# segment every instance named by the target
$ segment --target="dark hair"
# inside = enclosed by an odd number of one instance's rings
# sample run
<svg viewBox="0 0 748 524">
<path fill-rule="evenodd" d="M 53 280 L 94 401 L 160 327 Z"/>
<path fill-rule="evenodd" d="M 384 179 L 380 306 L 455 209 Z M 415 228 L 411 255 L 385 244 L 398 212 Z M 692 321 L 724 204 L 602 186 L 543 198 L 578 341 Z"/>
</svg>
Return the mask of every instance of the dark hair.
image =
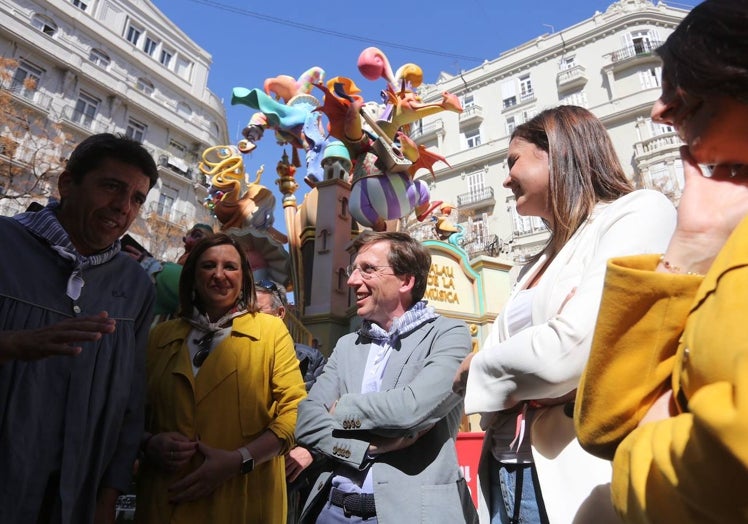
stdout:
<svg viewBox="0 0 748 524">
<path fill-rule="evenodd" d="M 547 153 L 549 158 L 549 201 L 553 218 L 553 226 L 546 224 L 552 233 L 544 249 L 531 260 L 536 260 L 543 253 L 555 255 L 585 221 L 598 202 L 614 200 L 633 191 L 633 186 L 624 173 L 609 136 L 599 119 L 586 109 L 576 106 L 560 106 L 542 111 L 526 123 L 519 125 L 511 135 L 511 139 L 519 138 L 533 144 Z"/>
<path fill-rule="evenodd" d="M 414 275 L 415 281 L 411 295 L 414 304 L 422 299 L 425 293 L 431 264 L 431 256 L 429 251 L 418 241 L 405 232 L 383 232 L 365 231 L 354 240 L 353 245 L 355 252 L 359 252 L 362 248 L 378 242 L 389 242 L 388 264 L 392 267 L 394 273 L 399 276 L 404 275 Z"/>
<path fill-rule="evenodd" d="M 694 8 L 680 23 L 663 44 L 656 51 L 663 61 L 663 75 L 675 88 L 679 88 L 691 95 L 703 99 L 718 95 L 728 95 L 748 105 L 748 3 L 744 0 L 707 0 Z"/>
<path fill-rule="evenodd" d="M 204 313 L 204 308 L 194 291 L 195 285 L 195 276 L 197 268 L 197 262 L 204 252 L 213 247 L 224 245 L 231 245 L 236 249 L 240 256 L 242 276 L 242 296 L 248 311 L 253 312 L 257 311 L 255 288 L 252 272 L 243 250 L 233 238 L 223 233 L 219 233 L 200 240 L 191 251 L 183 266 L 179 282 L 179 316 L 189 318 L 193 313 L 193 305 Z"/>
<path fill-rule="evenodd" d="M 78 185 L 86 174 L 97 168 L 105 161 L 111 159 L 139 168 L 150 180 L 149 189 L 155 185 L 158 179 L 157 167 L 151 155 L 139 142 L 122 135 L 116 136 L 109 133 L 93 135 L 80 142 L 70 155 L 65 168 L 72 176 L 73 181 Z"/>
</svg>

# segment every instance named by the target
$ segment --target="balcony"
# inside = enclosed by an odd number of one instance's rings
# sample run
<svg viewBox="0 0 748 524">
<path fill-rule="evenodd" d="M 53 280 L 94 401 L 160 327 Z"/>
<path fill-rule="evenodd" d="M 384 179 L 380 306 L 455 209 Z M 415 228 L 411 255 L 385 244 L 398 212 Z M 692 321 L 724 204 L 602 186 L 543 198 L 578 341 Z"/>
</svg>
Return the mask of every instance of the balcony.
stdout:
<svg viewBox="0 0 748 524">
<path fill-rule="evenodd" d="M 463 248 L 468 254 L 470 258 L 473 258 L 481 255 L 485 255 L 495 257 L 499 255 L 502 245 L 501 241 L 497 235 L 493 234 L 485 238 L 476 238 L 466 243 Z"/>
<path fill-rule="evenodd" d="M 193 180 L 193 170 L 185 160 L 174 155 L 164 152 L 159 155 L 157 164 L 160 169 L 162 168 L 179 175 L 189 180 Z"/>
<path fill-rule="evenodd" d="M 457 197 L 457 204 L 460 209 L 472 209 L 484 207 L 493 207 L 495 204 L 495 199 L 493 187 L 484 187 L 467 193 L 462 194 Z"/>
<path fill-rule="evenodd" d="M 49 110 L 52 100 L 51 96 L 42 93 L 37 89 L 28 89 L 21 84 L 17 84 L 5 89 L 10 92 L 14 98 L 30 108 L 45 112 Z"/>
<path fill-rule="evenodd" d="M 677 152 L 682 143 L 680 138 L 677 133 L 672 132 L 658 135 L 648 139 L 638 142 L 634 144 L 636 160 L 642 160 L 657 154 L 671 152 Z"/>
<path fill-rule="evenodd" d="M 433 138 L 438 134 L 444 134 L 444 123 L 442 119 L 437 119 L 426 124 L 420 123 L 420 126 L 418 123 L 411 125 L 410 137 L 414 140 L 421 140 L 425 141 Z"/>
<path fill-rule="evenodd" d="M 580 65 L 576 65 L 572 67 L 558 72 L 557 77 L 557 87 L 559 92 L 564 92 L 569 90 L 581 88 L 587 83 L 588 79 L 586 73 L 586 69 Z"/>
<path fill-rule="evenodd" d="M 483 111 L 481 106 L 473 104 L 464 108 L 463 112 L 459 114 L 459 119 L 460 125 L 476 125 L 480 124 L 483 120 Z"/>
<path fill-rule="evenodd" d="M 109 132 L 109 126 L 105 123 L 98 120 L 93 116 L 83 112 L 77 111 L 74 106 L 70 105 L 64 107 L 61 116 L 63 121 L 73 125 L 84 132 L 93 134 Z"/>
<path fill-rule="evenodd" d="M 638 65 L 652 63 L 659 63 L 660 59 L 654 52 L 662 43 L 658 41 L 653 41 L 645 40 L 617 50 L 613 52 L 609 55 L 614 70 L 621 70 Z"/>
<path fill-rule="evenodd" d="M 148 220 L 156 220 L 167 223 L 170 225 L 175 226 L 177 230 L 185 231 L 191 222 L 191 218 L 185 213 L 175 210 L 173 207 L 161 202 L 151 202 L 147 209 L 144 217 Z"/>
</svg>

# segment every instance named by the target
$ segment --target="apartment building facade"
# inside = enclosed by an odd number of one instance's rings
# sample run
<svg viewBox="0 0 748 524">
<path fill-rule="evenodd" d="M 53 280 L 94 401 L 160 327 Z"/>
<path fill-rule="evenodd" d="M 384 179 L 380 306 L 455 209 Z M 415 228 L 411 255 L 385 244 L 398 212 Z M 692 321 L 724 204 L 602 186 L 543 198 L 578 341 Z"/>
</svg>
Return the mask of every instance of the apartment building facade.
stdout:
<svg viewBox="0 0 748 524">
<path fill-rule="evenodd" d="M 0 88 L 10 92 L 12 102 L 30 109 L 41 119 L 58 124 L 66 139 L 59 149 L 62 158 L 84 137 L 103 132 L 120 133 L 141 141 L 152 154 L 158 166 L 160 180 L 148 196 L 141 219 L 132 229 L 133 234 L 150 252 L 168 259 L 174 258 L 181 247 L 181 235 L 195 222 L 212 222 L 209 211 L 201 204 L 207 195 L 208 180 L 197 169 L 200 153 L 211 145 L 229 143 L 225 111 L 222 101 L 206 87 L 212 58 L 147 0 L 0 0 L 0 57 L 12 60 L 14 69 Z M 26 202 L 0 200 L 0 214 L 10 215 L 24 209 Z M 23 144 L 19 144 L 15 161 L 23 162 Z"/>
<path fill-rule="evenodd" d="M 424 102 L 438 101 L 445 90 L 460 96 L 464 110 L 461 114 L 445 112 L 426 118 L 414 125 L 410 135 L 419 143 L 435 148 L 446 157 L 450 167 L 440 167 L 431 186 L 432 199 L 448 201 L 456 207 L 452 218 L 461 225 L 463 246 L 470 256 L 485 254 L 520 262 L 543 246 L 548 234 L 540 218 L 517 216 L 513 194 L 501 186 L 508 173 L 506 160 L 509 138 L 513 129 L 544 109 L 563 104 L 582 105 L 600 118 L 608 130 L 625 171 L 637 187 L 657 188 L 677 203 L 683 186 L 683 175 L 678 152 L 680 140 L 672 128 L 652 122 L 649 111 L 660 92 L 661 70 L 660 60 L 653 51 L 664 41 L 686 14 L 686 10 L 644 0 L 618 0 L 603 11 L 571 27 L 540 36 L 470 70 L 454 75 L 442 73 L 435 84 L 423 86 L 418 91 Z"/>
</svg>

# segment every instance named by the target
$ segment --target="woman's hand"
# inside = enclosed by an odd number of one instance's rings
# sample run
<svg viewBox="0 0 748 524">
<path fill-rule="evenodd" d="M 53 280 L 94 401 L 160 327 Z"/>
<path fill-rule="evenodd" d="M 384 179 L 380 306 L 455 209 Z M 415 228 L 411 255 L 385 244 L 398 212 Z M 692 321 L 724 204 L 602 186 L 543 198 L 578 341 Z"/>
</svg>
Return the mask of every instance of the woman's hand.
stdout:
<svg viewBox="0 0 748 524">
<path fill-rule="evenodd" d="M 241 454 L 236 450 L 229 451 L 208 446 L 198 440 L 197 449 L 205 458 L 204 462 L 194 471 L 169 487 L 169 491 L 172 495 L 169 502 L 175 504 L 197 500 L 208 496 L 227 480 L 239 474 L 242 460 Z"/>
<path fill-rule="evenodd" d="M 464 396 L 469 372 L 470 364 L 475 354 L 474 351 L 465 358 L 458 369 L 454 378 L 452 388 L 454 393 Z"/>
<path fill-rule="evenodd" d="M 198 443 L 177 432 L 161 432 L 153 435 L 148 441 L 144 450 L 143 450 L 147 458 L 161 469 L 168 472 L 173 472 L 178 470 L 185 466 L 190 460 L 198 448 Z"/>
<path fill-rule="evenodd" d="M 711 177 L 705 177 L 686 147 L 681 147 L 681 154 L 684 168 L 685 188 L 679 204 L 677 226 L 664 259 L 684 272 L 705 274 L 731 233 L 748 213 L 748 168 L 727 166 L 715 166 Z"/>
<path fill-rule="evenodd" d="M 672 390 L 668 390 L 656 400 L 638 424 L 639 427 L 647 423 L 666 419 L 671 417 L 674 413 L 672 401 L 672 397 L 673 393 Z"/>
</svg>

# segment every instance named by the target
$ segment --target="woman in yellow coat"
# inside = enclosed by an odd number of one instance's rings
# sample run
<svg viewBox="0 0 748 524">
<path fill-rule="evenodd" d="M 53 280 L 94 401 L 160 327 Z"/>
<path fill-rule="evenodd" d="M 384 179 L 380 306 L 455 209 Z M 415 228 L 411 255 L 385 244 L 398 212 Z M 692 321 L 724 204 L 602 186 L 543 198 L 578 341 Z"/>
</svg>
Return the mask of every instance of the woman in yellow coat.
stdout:
<svg viewBox="0 0 748 524">
<path fill-rule="evenodd" d="M 693 9 L 658 51 L 663 60 L 662 94 L 652 110 L 652 120 L 675 127 L 685 143 L 681 150 L 686 184 L 678 210 L 677 228 L 664 255 L 621 258 L 610 261 L 591 354 L 579 389 L 574 417 L 579 440 L 591 453 L 614 459 L 612 489 L 614 506 L 627 523 L 748 523 L 748 498 L 744 495 L 748 484 L 748 341 L 746 323 L 748 308 L 748 62 L 748 0 L 707 0 Z"/>
<path fill-rule="evenodd" d="M 286 520 L 286 489 L 283 455 L 292 445 L 298 403 L 306 394 L 290 334 L 279 318 L 256 312 L 254 285 L 250 268 L 240 247 L 228 236 L 220 234 L 198 243 L 187 259 L 180 278 L 180 318 L 156 326 L 151 333 L 147 357 L 147 406 L 146 433 L 142 446 L 144 457 L 139 473 L 136 518 L 140 523 L 231 523 L 284 524 Z"/>
</svg>

